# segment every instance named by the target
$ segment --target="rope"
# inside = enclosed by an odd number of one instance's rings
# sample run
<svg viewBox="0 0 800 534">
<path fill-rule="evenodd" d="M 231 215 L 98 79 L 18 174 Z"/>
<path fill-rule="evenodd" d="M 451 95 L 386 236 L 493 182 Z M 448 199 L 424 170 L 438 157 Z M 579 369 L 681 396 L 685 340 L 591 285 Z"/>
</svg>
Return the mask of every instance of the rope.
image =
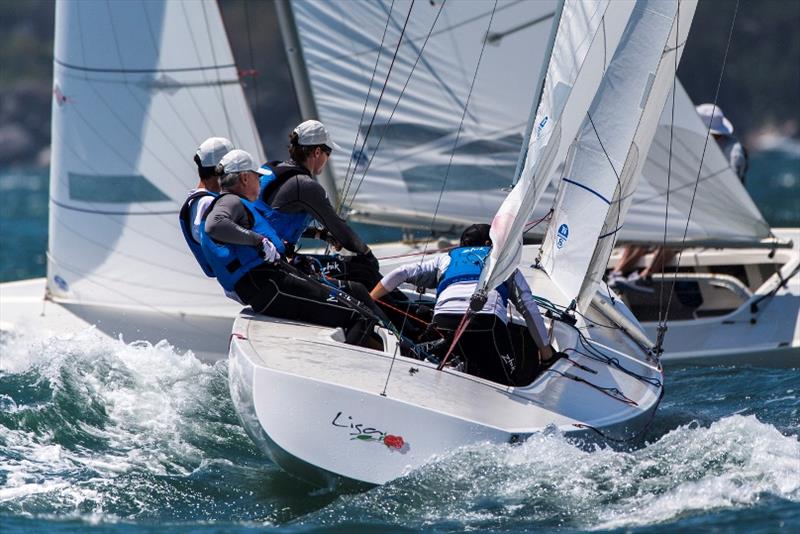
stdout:
<svg viewBox="0 0 800 534">
<path fill-rule="evenodd" d="M 366 165 L 365 166 L 358 184 L 351 198 L 350 204 L 354 203 L 357 196 L 374 159 L 397 109 L 402 99 L 419 62 L 442 12 L 445 6 L 446 0 L 444 0 L 441 5 L 433 22 L 424 42 L 420 48 L 414 63 L 412 66 L 401 91 L 394 105 L 387 121 L 382 130 L 375 147 Z M 353 172 L 353 177 L 355 176 L 356 168 Z M 364 144 L 368 141 L 365 136 Z M 343 218 L 347 219 L 349 213 Z M 362 154 L 364 145 L 362 143 Z"/>
<path fill-rule="evenodd" d="M 669 314 L 670 307 L 684 248 L 683 247 L 688 233 L 688 229 L 699 183 L 704 159 L 706 152 L 710 136 L 710 121 L 707 128 L 706 137 L 694 186 L 681 244 L 677 259 L 677 264 L 670 289 L 664 316 L 663 331 L 665 333 Z M 721 69 L 715 93 L 713 105 L 712 114 L 716 111 L 721 86 L 724 75 L 727 60 L 739 7 L 739 0 L 736 0 L 734 11 L 730 27 Z M 663 333 L 661 333 L 660 337 L 657 341 L 656 349 L 656 353 L 660 352 L 663 341 Z"/>
<path fill-rule="evenodd" d="M 387 86 L 398 54 L 402 43 L 410 16 L 413 9 L 415 0 L 412 0 L 403 26 L 401 30 L 400 36 L 391 61 L 382 87 L 369 124 L 366 131 L 361 145 L 360 152 L 363 153 L 365 147 L 374 123 Z M 344 205 L 344 201 L 350 186 L 344 191 L 340 203 L 340 212 Z M 392 17 L 388 17 L 387 22 L 387 27 L 389 21 Z M 368 102 L 369 95 L 368 94 L 367 99 Z"/>
<path fill-rule="evenodd" d="M 345 183 L 343 188 L 343 192 L 339 199 L 339 204 L 337 207 L 337 213 L 341 214 L 344 204 L 344 200 L 349 190 L 352 180 L 355 176 L 356 168 L 353 169 L 353 175 L 350 177 L 350 171 L 352 166 L 358 140 L 362 127 L 364 118 L 370 97 L 381 55 L 383 51 L 383 47 L 388 30 L 389 24 L 393 10 L 394 0 L 393 0 L 387 15 L 387 19 L 379 47 L 374 67 L 370 79 L 367 95 L 365 99 L 352 147 L 351 154 L 345 174 Z M 401 38 L 398 42 L 398 50 L 402 39 L 402 34 Z M 364 144 L 363 143 L 360 153 L 363 153 Z M 377 104 L 375 110 L 377 113 Z M 364 143 L 367 143 L 365 137 Z"/>
</svg>

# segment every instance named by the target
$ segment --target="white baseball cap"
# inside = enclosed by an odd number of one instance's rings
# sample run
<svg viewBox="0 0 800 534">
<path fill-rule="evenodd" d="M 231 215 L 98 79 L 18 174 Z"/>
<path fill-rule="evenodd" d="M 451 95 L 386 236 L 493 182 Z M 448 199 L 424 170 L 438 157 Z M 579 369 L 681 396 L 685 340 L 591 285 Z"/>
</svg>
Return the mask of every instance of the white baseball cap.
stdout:
<svg viewBox="0 0 800 534">
<path fill-rule="evenodd" d="M 725 117 L 721 108 L 710 103 L 705 103 L 696 107 L 696 111 L 712 134 L 723 135 L 732 135 L 734 130 L 732 123 Z"/>
<path fill-rule="evenodd" d="M 200 165 L 204 167 L 213 167 L 217 165 L 226 154 L 235 148 L 229 139 L 221 137 L 210 137 L 204 141 L 199 147 L 196 153 L 200 160 Z"/>
<path fill-rule="evenodd" d="M 333 141 L 324 125 L 320 122 L 316 120 L 308 120 L 295 127 L 294 132 L 298 134 L 298 144 L 303 146 L 326 145 L 332 149 L 343 150 L 340 146 Z"/>
<path fill-rule="evenodd" d="M 225 154 L 219 162 L 222 167 L 225 174 L 235 172 L 251 171 L 260 174 L 269 174 L 271 171 L 258 165 L 250 153 L 240 149 L 234 149 Z"/>
</svg>

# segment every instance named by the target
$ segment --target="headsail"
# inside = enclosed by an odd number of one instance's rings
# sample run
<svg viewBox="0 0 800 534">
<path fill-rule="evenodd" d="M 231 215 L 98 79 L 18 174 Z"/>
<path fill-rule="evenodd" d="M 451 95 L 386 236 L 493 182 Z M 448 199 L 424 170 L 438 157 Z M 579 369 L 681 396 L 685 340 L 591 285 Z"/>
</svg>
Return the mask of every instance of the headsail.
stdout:
<svg viewBox="0 0 800 534">
<path fill-rule="evenodd" d="M 531 137 L 521 177 L 494 217 L 491 233 L 494 246 L 482 274 L 478 288 L 494 287 L 506 279 L 519 262 L 525 225 L 549 183 L 551 174 L 564 157 L 570 142 L 576 133 L 603 77 L 607 63 L 616 48 L 633 8 L 633 3 L 600 1 L 590 2 L 570 0 L 563 7 L 535 121 L 535 129 Z"/>
<path fill-rule="evenodd" d="M 48 267 L 48 288 L 51 294 L 62 301 L 163 310 L 205 309 L 229 305 L 214 281 L 205 277 L 186 248 L 177 223 L 177 214 L 188 190 L 198 182 L 192 157 L 200 141 L 214 134 L 229 137 L 236 146 L 264 156 L 240 83 L 218 7 L 214 1 L 113 2 L 85 0 L 57 2 L 56 9 Z"/>
<path fill-rule="evenodd" d="M 559 188 L 553 217 L 541 249 L 540 262 L 542 267 L 561 290 L 566 298 L 565 305 L 577 298 L 579 309 L 586 309 L 593 295 L 595 279 L 592 273 L 611 249 L 604 242 L 611 242 L 624 217 L 624 208 L 616 211 L 620 198 L 632 192 L 638 173 L 648 149 L 674 73 L 674 32 L 688 33 L 696 2 L 687 0 L 680 3 L 676 0 L 647 0 L 636 3 L 632 16 L 568 156 Z"/>
</svg>

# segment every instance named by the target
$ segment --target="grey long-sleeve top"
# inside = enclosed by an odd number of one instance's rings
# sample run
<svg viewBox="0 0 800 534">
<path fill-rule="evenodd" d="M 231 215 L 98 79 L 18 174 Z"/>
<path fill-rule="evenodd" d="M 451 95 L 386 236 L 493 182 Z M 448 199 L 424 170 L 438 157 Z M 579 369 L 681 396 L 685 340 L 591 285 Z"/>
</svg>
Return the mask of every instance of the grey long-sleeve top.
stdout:
<svg viewBox="0 0 800 534">
<path fill-rule="evenodd" d="M 308 174 L 300 174 L 289 179 L 279 187 L 271 196 L 268 201 L 273 209 L 291 213 L 304 212 L 309 214 L 313 217 L 346 249 L 359 254 L 364 254 L 369 250 L 367 246 L 345 221 L 338 215 L 328 199 L 324 188 Z M 289 160 L 288 165 L 298 165 Z"/>
<path fill-rule="evenodd" d="M 206 219 L 205 230 L 207 234 L 217 241 L 225 243 L 256 246 L 261 244 L 263 236 L 251 230 L 253 224 L 240 198 L 234 194 L 226 194 L 218 199 L 213 206 Z"/>
</svg>

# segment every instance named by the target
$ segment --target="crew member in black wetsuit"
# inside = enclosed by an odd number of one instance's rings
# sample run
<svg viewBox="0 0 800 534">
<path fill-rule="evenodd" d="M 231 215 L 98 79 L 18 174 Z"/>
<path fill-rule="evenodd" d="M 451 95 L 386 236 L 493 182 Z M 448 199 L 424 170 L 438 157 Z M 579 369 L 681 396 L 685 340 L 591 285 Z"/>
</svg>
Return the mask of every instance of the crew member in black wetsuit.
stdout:
<svg viewBox="0 0 800 534">
<path fill-rule="evenodd" d="M 351 227 L 337 214 L 324 189 L 313 177 L 320 174 L 326 166 L 333 150 L 342 150 L 332 139 L 322 123 L 315 120 L 308 120 L 297 126 L 289 136 L 289 160 L 269 162 L 268 167 L 274 174 L 262 177 L 259 198 L 256 204 L 281 238 L 289 247 L 289 255 L 301 236 L 326 238 L 338 248 L 343 248 L 357 255 L 348 259 L 343 278 L 358 281 L 371 288 L 380 278 L 378 262 L 371 250 Z M 322 232 L 312 230 L 304 234 L 312 220 L 316 220 L 322 227 Z"/>
<path fill-rule="evenodd" d="M 329 285 L 298 272 L 281 261 L 281 254 L 285 252 L 284 245 L 269 223 L 253 205 L 259 194 L 259 174 L 266 172 L 258 167 L 250 154 L 242 150 L 232 150 L 220 160 L 220 185 L 222 192 L 208 208 L 201 225 L 201 244 L 203 252 L 219 282 L 225 290 L 232 291 L 256 312 L 276 317 L 298 320 L 329 326 L 339 326 L 347 329 L 349 342 L 358 343 L 363 342 L 365 329 L 376 316 L 383 318 L 382 314 L 372 302 L 365 287 L 360 284 L 341 283 Z M 352 299 L 345 291 L 361 300 Z"/>
</svg>

